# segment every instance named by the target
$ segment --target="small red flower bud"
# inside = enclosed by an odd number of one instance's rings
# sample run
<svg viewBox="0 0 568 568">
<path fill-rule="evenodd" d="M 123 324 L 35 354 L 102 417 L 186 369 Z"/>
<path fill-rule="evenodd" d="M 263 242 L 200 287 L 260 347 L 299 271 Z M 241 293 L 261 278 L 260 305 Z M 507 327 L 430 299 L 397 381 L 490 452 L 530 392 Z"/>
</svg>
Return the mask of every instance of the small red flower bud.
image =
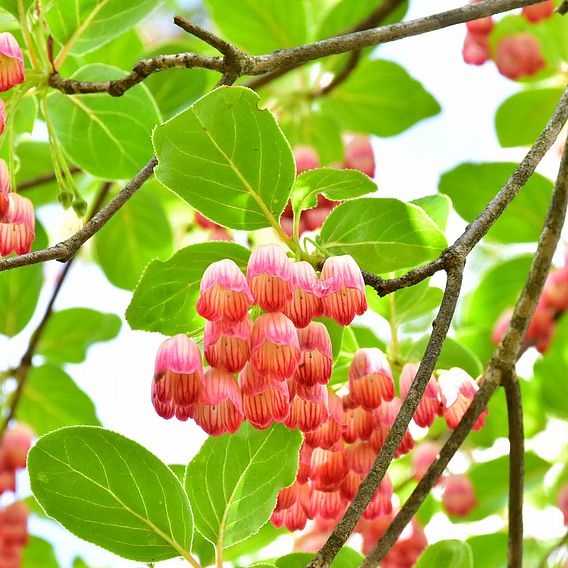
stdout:
<svg viewBox="0 0 568 568">
<path fill-rule="evenodd" d="M 294 288 L 292 265 L 282 248 L 276 245 L 263 245 L 254 249 L 250 257 L 247 268 L 247 281 L 256 303 L 267 312 L 275 312 L 283 310 L 288 302 L 292 300 Z"/>
<path fill-rule="evenodd" d="M 468 33 L 465 38 L 462 52 L 462 56 L 465 63 L 472 65 L 482 65 L 490 59 L 489 44 L 488 35 L 483 35 Z"/>
<path fill-rule="evenodd" d="M 457 368 L 453 368 L 448 371 L 443 372 L 439 378 L 439 384 L 446 402 L 445 416 L 447 425 L 451 428 L 456 428 L 465 413 L 469 407 L 479 388 L 475 380 L 468 375 L 464 370 Z M 474 430 L 479 430 L 483 425 L 488 411 L 487 407 L 480 415 L 473 427 Z"/>
<path fill-rule="evenodd" d="M 15 193 L 8 193 L 8 208 L 4 215 L 0 220 L 0 256 L 7 256 L 13 252 L 19 255 L 30 252 L 35 235 L 35 221 L 33 205 L 30 200 Z"/>
<path fill-rule="evenodd" d="M 291 265 L 294 292 L 292 298 L 284 307 L 282 311 L 294 324 L 298 328 L 304 328 L 310 323 L 312 319 L 323 315 L 323 305 L 320 295 L 320 282 L 314 269 L 308 262 L 302 261 Z"/>
<path fill-rule="evenodd" d="M 553 15 L 554 11 L 554 4 L 552 0 L 548 0 L 540 3 L 529 6 L 522 7 L 522 14 L 526 20 L 532 23 L 536 23 L 542 20 L 548 19 Z"/>
<path fill-rule="evenodd" d="M 426 440 L 421 442 L 415 449 L 412 457 L 412 461 L 414 470 L 414 478 L 418 481 L 420 481 L 430 466 L 436 459 L 440 450 L 439 444 L 432 442 Z"/>
<path fill-rule="evenodd" d="M 303 432 L 309 432 L 315 430 L 327 421 L 329 416 L 328 405 L 328 391 L 326 387 L 322 385 L 315 385 L 307 393 L 305 387 L 303 390 L 294 380 L 290 380 L 288 384 L 290 391 L 290 412 L 284 423 L 289 428 L 297 428 Z M 319 393 L 319 398 L 314 397 L 314 393 Z M 304 399 L 302 395 L 307 396 Z"/>
<path fill-rule="evenodd" d="M 358 170 L 370 177 L 373 178 L 375 174 L 375 163 L 373 149 L 368 136 L 359 134 L 349 134 L 345 136 L 345 168 Z"/>
<path fill-rule="evenodd" d="M 19 424 L 9 429 L 3 435 L 1 446 L 3 457 L 3 461 L 6 467 L 12 469 L 22 469 L 26 467 L 26 462 L 27 454 L 32 444 L 34 433 L 31 429 L 24 425 Z"/>
<path fill-rule="evenodd" d="M 233 260 L 223 259 L 208 266 L 203 275 L 200 285 L 200 294 L 196 306 L 197 312 L 207 320 L 214 321 L 221 319 L 232 321 L 240 321 L 245 319 L 249 308 L 254 302 L 253 298 L 243 274 Z"/>
<path fill-rule="evenodd" d="M 0 92 L 8 90 L 14 86 L 24 81 L 24 60 L 22 51 L 15 37 L 10 32 L 2 32 L 0 35 Z"/>
<path fill-rule="evenodd" d="M 204 335 L 204 352 L 206 360 L 211 366 L 222 368 L 232 373 L 240 372 L 247 362 L 249 357 L 249 343 L 252 326 L 252 321 L 249 315 L 245 319 L 239 322 L 233 322 L 226 320 L 218 320 L 214 322 L 207 321 L 205 326 Z"/>
<path fill-rule="evenodd" d="M 468 31 L 472 34 L 483 35 L 487 35 L 491 32 L 494 27 L 494 23 L 493 18 L 489 16 L 466 22 L 466 26 Z"/>
<path fill-rule="evenodd" d="M 317 322 L 312 322 L 305 328 L 298 330 L 298 336 L 301 353 L 300 363 L 294 377 L 298 383 L 307 386 L 313 386 L 318 383 L 321 384 L 327 384 L 331 376 L 332 370 L 333 359 L 331 338 L 324 324 Z"/>
<path fill-rule="evenodd" d="M 211 368 L 206 371 L 204 378 L 205 385 L 201 397 L 194 410 L 194 420 L 208 435 L 217 436 L 228 432 L 232 434 L 238 430 L 244 418 L 241 399 L 241 394 L 233 375 L 222 369 Z"/>
<path fill-rule="evenodd" d="M 532 76 L 545 67 L 545 62 L 542 56 L 539 42 L 534 36 L 528 33 L 520 33 L 518 34 L 502 38 L 497 45 L 495 56 L 495 62 L 500 73 L 506 77 L 512 79 L 517 79 L 524 76 Z"/>
<path fill-rule="evenodd" d="M 427 385 L 423 396 L 413 417 L 416 424 L 425 428 L 431 426 L 437 416 L 442 416 L 444 413 L 444 403 L 441 390 L 433 375 L 432 375 Z M 399 386 L 402 399 L 406 399 L 409 390 L 418 370 L 418 364 L 408 363 L 403 367 L 400 377 Z"/>
<path fill-rule="evenodd" d="M 308 170 L 315 169 L 320 167 L 320 160 L 315 150 L 311 146 L 301 145 L 294 148 L 294 154 L 296 165 L 297 176 Z"/>
<path fill-rule="evenodd" d="M 239 375 L 239 385 L 242 395 L 244 415 L 255 428 L 264 429 L 274 422 L 283 422 L 289 413 L 290 396 L 286 381 L 278 381 L 256 373 L 249 362 Z"/>
<path fill-rule="evenodd" d="M 199 400 L 204 384 L 203 370 L 201 353 L 196 343 L 181 333 L 164 342 L 159 348 L 156 359 L 154 377 L 152 385 L 152 401 L 157 413 L 164 418 L 168 419 L 175 415 L 179 420 L 185 420 L 192 415 L 193 405 Z"/>
<path fill-rule="evenodd" d="M 204 229 L 211 230 L 221 228 L 221 226 L 207 218 L 199 212 L 195 210 L 194 218 L 196 225 Z"/>
<path fill-rule="evenodd" d="M 28 511 L 27 507 L 22 502 L 15 502 L 0 511 L 0 543 L 11 545 L 25 545 L 28 541 L 28 533 L 27 529 Z"/>
<path fill-rule="evenodd" d="M 280 312 L 262 314 L 254 323 L 251 335 L 250 354 L 250 360 L 256 372 L 280 380 L 284 380 L 293 376 L 298 367 L 301 357 L 297 331 L 292 322 Z"/>
<path fill-rule="evenodd" d="M 355 260 L 349 255 L 328 257 L 324 264 L 321 274 L 322 297 L 324 306 L 325 314 L 333 318 L 341 325 L 349 325 L 356 315 L 362 315 L 367 309 L 367 302 L 365 294 L 365 286 L 361 272 Z"/>
<path fill-rule="evenodd" d="M 382 401 L 391 401 L 395 394 L 391 368 L 384 353 L 379 348 L 364 348 L 358 350 L 354 355 L 349 370 L 349 384 L 350 392 L 354 402 L 359 404 L 366 409 L 371 410 L 380 406 Z"/>
<path fill-rule="evenodd" d="M 452 475 L 447 477 L 443 480 L 444 492 L 442 498 L 443 507 L 448 514 L 460 517 L 467 516 L 472 509 L 477 505 L 474 486 L 468 477 L 464 475 Z"/>
<path fill-rule="evenodd" d="M 554 271 L 550 273 L 546 281 L 541 297 L 541 302 L 552 310 L 555 311 L 562 312 L 568 310 L 568 271 L 565 266 L 563 269 Z"/>
</svg>

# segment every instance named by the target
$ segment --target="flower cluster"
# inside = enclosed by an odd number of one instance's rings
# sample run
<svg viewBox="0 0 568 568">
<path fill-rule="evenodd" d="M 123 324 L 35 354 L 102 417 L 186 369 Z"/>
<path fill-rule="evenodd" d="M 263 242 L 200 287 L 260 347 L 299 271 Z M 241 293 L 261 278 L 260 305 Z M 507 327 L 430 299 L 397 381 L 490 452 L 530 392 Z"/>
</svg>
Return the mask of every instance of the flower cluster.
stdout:
<svg viewBox="0 0 568 568">
<path fill-rule="evenodd" d="M 0 256 L 7 256 L 13 253 L 20 255 L 30 251 L 35 235 L 35 222 L 33 206 L 30 200 L 10 191 L 10 176 L 6 162 L 0 159 Z M 22 52 L 14 36 L 8 32 L 2 32 L 0 36 L 0 91 L 5 91 L 24 81 L 24 65 Z M 6 120 L 6 110 L 3 100 L 0 98 L 0 135 L 4 132 Z"/>
<path fill-rule="evenodd" d="M 324 324 L 311 321 L 323 315 L 333 318 L 341 325 L 346 325 L 367 309 L 363 278 L 360 269 L 350 255 L 327 258 L 319 277 L 308 262 L 292 263 L 277 245 L 264 245 L 252 251 L 245 277 L 233 261 L 226 259 L 211 264 L 203 274 L 196 308 L 198 313 L 207 320 L 204 332 L 204 356 L 210 367 L 204 371 L 200 349 L 195 342 L 181 334 L 167 340 L 158 351 L 152 388 L 152 400 L 157 413 L 164 418 L 193 419 L 211 436 L 236 431 L 245 418 L 258 429 L 266 428 L 273 422 L 283 422 L 290 428 L 311 431 L 330 419 L 327 385 L 332 371 L 332 348 L 330 336 Z M 255 305 L 265 311 L 253 321 L 248 309 Z"/>
<path fill-rule="evenodd" d="M 328 166 L 337 169 L 353 169 L 358 170 L 372 178 L 375 174 L 375 163 L 373 151 L 369 137 L 358 134 L 347 134 L 344 138 L 344 144 L 345 158 L 343 162 Z M 300 234 L 307 231 L 313 231 L 321 227 L 333 208 L 337 206 L 340 202 L 330 200 L 322 195 L 317 195 L 317 207 L 303 211 L 300 218 L 299 230 Z M 298 175 L 306 171 L 318 168 L 322 166 L 316 151 L 310 146 L 297 146 L 294 151 L 297 171 Z M 290 201 L 284 211 L 280 221 L 282 227 L 287 234 L 291 236 L 293 229 L 293 211 Z"/>
<path fill-rule="evenodd" d="M 492 55 L 490 48 L 490 34 L 495 26 L 492 17 L 485 17 L 467 22 L 467 32 L 462 52 L 464 61 L 469 64 L 476 65 L 481 65 L 493 58 L 500 73 L 506 77 L 512 79 L 534 75 L 545 67 L 545 62 L 541 52 L 540 44 L 536 37 L 526 31 L 503 37 L 498 42 Z M 526 20 L 532 24 L 537 23 L 552 16 L 554 9 L 552 0 L 522 8 L 522 14 Z M 470 3 L 476 3 L 482 0 L 470 0 Z"/>
<path fill-rule="evenodd" d="M 28 541 L 27 524 L 28 511 L 24 504 L 16 501 L 0 510 L 0 566 L 8 568 L 20 568 L 22 549 Z M 0 494 L 16 491 L 16 470 L 26 468 L 26 457 L 32 443 L 33 433 L 30 429 L 22 425 L 18 425 L 6 431 L 3 436 L 0 446 Z"/>
<path fill-rule="evenodd" d="M 540 353 L 544 353 L 548 348 L 553 338 L 556 320 L 568 309 L 568 255 L 563 267 L 557 270 L 552 270 L 547 279 L 524 338 L 524 349 L 534 345 Z M 496 345 L 500 342 L 512 317 L 513 309 L 507 309 L 499 317 L 493 329 L 492 340 Z"/>
</svg>

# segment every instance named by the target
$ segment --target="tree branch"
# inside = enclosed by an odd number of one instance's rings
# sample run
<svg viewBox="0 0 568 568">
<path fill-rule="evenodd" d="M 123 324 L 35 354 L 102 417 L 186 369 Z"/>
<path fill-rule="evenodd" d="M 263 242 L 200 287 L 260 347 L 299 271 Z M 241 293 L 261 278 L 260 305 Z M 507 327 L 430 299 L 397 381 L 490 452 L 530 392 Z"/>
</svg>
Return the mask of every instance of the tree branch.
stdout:
<svg viewBox="0 0 568 568">
<path fill-rule="evenodd" d="M 362 564 L 362 568 L 370 568 L 377 565 L 396 541 L 404 528 L 411 520 L 444 471 L 448 463 L 459 448 L 500 383 L 506 384 L 511 382 L 515 364 L 522 350 L 523 339 L 543 288 L 561 233 L 565 218 L 568 201 L 568 140 L 561 162 L 557 179 L 545 222 L 527 280 L 514 309 L 511 321 L 500 343 L 488 364 L 482 379 L 482 385 L 465 415 L 442 449 L 437 460 L 433 463 L 383 535 Z M 509 567 L 521 565 L 510 563 L 519 561 L 517 548 L 518 533 L 514 535 L 515 556 L 509 558 Z M 515 493 L 514 500 L 518 501 L 518 497 Z M 511 464 L 511 469 L 518 466 Z M 514 508 L 519 506 L 516 502 Z"/>
<path fill-rule="evenodd" d="M 194 68 L 204 68 L 221 72 L 234 74 L 238 77 L 246 75 L 262 75 L 275 72 L 286 72 L 302 64 L 325 57 L 353 51 L 445 28 L 454 25 L 537 3 L 542 0 L 485 0 L 485 1 L 410 21 L 346 34 L 292 48 L 277 50 L 267 55 L 253 56 L 244 52 L 227 42 L 204 30 L 197 32 L 193 23 L 191 34 L 201 33 L 208 43 L 215 40 L 217 48 L 230 49 L 232 54 L 221 59 L 190 53 L 171 55 L 162 55 L 149 59 L 140 61 L 126 77 L 113 81 L 94 83 L 63 78 L 57 72 L 49 77 L 49 85 L 68 94 L 97 93 L 106 92 L 113 96 L 119 96 L 154 72 L 177 67 Z"/>
</svg>

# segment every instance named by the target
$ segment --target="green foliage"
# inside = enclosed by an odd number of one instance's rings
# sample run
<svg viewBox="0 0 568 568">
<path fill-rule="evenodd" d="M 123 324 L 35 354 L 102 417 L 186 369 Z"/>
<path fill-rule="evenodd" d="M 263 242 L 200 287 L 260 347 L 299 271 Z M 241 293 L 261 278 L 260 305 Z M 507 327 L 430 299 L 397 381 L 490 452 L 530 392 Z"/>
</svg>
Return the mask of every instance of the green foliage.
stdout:
<svg viewBox="0 0 568 568">
<path fill-rule="evenodd" d="M 439 192 L 449 195 L 457 212 L 468 222 L 473 221 L 487 204 L 505 184 L 517 165 L 513 163 L 465 163 L 442 175 L 439 185 Z M 553 187 L 552 182 L 536 172 L 531 177 L 521 191 L 487 234 L 486 238 L 503 243 L 519 243 L 536 242 L 541 232 Z"/>
<path fill-rule="evenodd" d="M 496 112 L 495 119 L 495 127 L 500 144 L 504 147 L 525 146 L 532 145 L 548 121 L 564 90 L 560 88 L 543 88 L 522 91 L 513 95 L 503 102 Z"/>
<path fill-rule="evenodd" d="M 114 432 L 94 427 L 77 426 L 58 430 L 40 438 L 28 455 L 28 468 L 33 493 L 48 515 L 61 523 L 71 532 L 84 539 L 128 559 L 144 562 L 154 562 L 178 556 L 191 548 L 193 519 L 188 499 L 180 483 L 168 467 L 142 446 Z"/>
<path fill-rule="evenodd" d="M 0 313 L 0 333 L 9 337 L 13 337 L 22 331 L 32 317 L 38 302 L 43 282 L 43 273 L 41 265 L 32 265 L 13 270 L 0 272 Z M 47 236 L 41 224 L 36 220 L 35 232 L 36 237 L 31 250 L 38 250 L 47 246 Z"/>
<path fill-rule="evenodd" d="M 347 130 L 378 135 L 384 137 L 393 136 L 406 130 L 421 120 L 438 114 L 441 110 L 439 105 L 431 95 L 398 64 L 382 60 L 365 60 L 357 67 L 348 79 L 322 100 L 322 107 L 337 117 L 343 127 Z"/>
<path fill-rule="evenodd" d="M 293 483 L 298 467 L 298 452 L 302 439 L 300 432 L 296 430 L 291 431 L 278 423 L 263 431 L 256 430 L 246 421 L 237 433 L 208 438 L 197 455 L 188 465 L 185 478 L 185 485 L 194 511 L 196 528 L 208 540 L 225 548 L 241 541 L 257 532 L 268 520 L 274 508 L 278 490 Z"/>
<path fill-rule="evenodd" d="M 413 200 L 412 203 L 422 208 L 428 215 L 439 227 L 444 232 L 446 228 L 449 215 L 452 208 L 452 201 L 447 195 L 439 194 L 435 194 Z"/>
<path fill-rule="evenodd" d="M 109 281 L 118 287 L 130 290 L 134 289 L 139 280 L 144 268 L 151 260 L 168 258 L 171 254 L 173 237 L 170 222 L 159 199 L 148 191 L 150 187 L 145 187 L 131 198 L 94 238 L 95 252 L 97 259 Z"/>
<path fill-rule="evenodd" d="M 154 130 L 153 140 L 159 163 L 155 171 L 158 180 L 208 218 L 226 227 L 250 230 L 273 226 L 284 209 L 293 183 L 295 167 L 290 147 L 271 113 L 258 107 L 258 95 L 251 90 L 241 87 L 222 87 L 200 99 L 189 108 Z"/>
<path fill-rule="evenodd" d="M 134 292 L 131 302 L 126 311 L 126 318 L 132 329 L 140 329 L 148 331 L 157 331 L 168 335 L 190 331 L 198 318 L 195 308 L 201 279 L 205 270 L 211 263 L 226 258 L 233 260 L 244 270 L 250 253 L 248 249 L 234 243 L 220 242 L 207 242 L 186 247 L 175 254 L 167 261 L 153 260 L 145 270 Z"/>
<path fill-rule="evenodd" d="M 160 121 L 159 111 L 148 89 L 143 85 L 138 85 L 116 99 L 104 94 L 94 94 L 71 96 L 55 91 L 47 97 L 47 110 L 58 140 L 69 159 L 90 174 L 106 179 L 127 179 L 133 177 L 152 156 L 152 146 L 150 140 L 151 129 Z M 122 77 L 124 72 L 114 67 L 101 64 L 92 64 L 81 68 L 72 75 L 73 79 L 91 81 L 110 80 Z"/>
<path fill-rule="evenodd" d="M 51 0 L 46 2 L 45 17 L 52 35 L 60 44 L 64 44 L 68 52 L 75 54 L 82 54 L 93 50 L 117 36 L 128 31 L 134 25 L 151 12 L 156 5 L 155 0 Z"/>
<path fill-rule="evenodd" d="M 335 208 L 324 223 L 321 232 L 321 243 L 329 253 L 334 255 L 349 254 L 354 257 L 362 269 L 380 274 L 406 268 L 435 258 L 447 245 L 446 239 L 436 224 L 419 207 L 391 198 L 362 198 L 347 202 Z"/>
<path fill-rule="evenodd" d="M 358 565 L 363 561 L 363 557 L 356 551 L 348 547 L 343 547 L 330 565 L 330 568 L 351 568 Z M 315 556 L 310 553 L 299 552 L 286 555 L 276 560 L 275 566 L 278 568 L 302 568 Z"/>
<path fill-rule="evenodd" d="M 59 568 L 59 564 L 55 555 L 55 552 L 52 544 L 45 540 L 37 536 L 31 535 L 28 542 L 23 549 L 22 568 Z"/>
<path fill-rule="evenodd" d="M 120 318 L 114 314 L 105 314 L 88 308 L 73 308 L 53 313 L 44 330 L 37 348 L 37 352 L 53 363 L 80 363 L 84 361 L 86 356 L 88 347 L 96 342 L 113 340 L 118 334 L 121 326 Z"/>
<path fill-rule="evenodd" d="M 95 407 L 91 400 L 75 383 L 72 378 L 59 368 L 49 365 L 31 368 L 16 412 L 16 417 L 23 422 L 30 425 L 37 435 L 41 435 L 53 430 L 66 426 L 72 426 L 77 424 L 92 425 L 99 425 Z"/>
<path fill-rule="evenodd" d="M 472 568 L 474 567 L 472 550 L 468 543 L 457 540 L 444 540 L 429 546 L 422 554 L 419 558 L 415 568 L 430 568 L 434 566 L 450 566 L 453 568 Z"/>
</svg>

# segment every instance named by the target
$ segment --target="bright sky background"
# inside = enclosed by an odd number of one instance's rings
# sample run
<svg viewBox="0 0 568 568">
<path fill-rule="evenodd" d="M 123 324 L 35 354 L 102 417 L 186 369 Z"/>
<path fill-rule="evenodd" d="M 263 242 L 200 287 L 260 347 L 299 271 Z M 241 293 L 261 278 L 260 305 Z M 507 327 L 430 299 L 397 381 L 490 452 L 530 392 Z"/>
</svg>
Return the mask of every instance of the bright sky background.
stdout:
<svg viewBox="0 0 568 568">
<path fill-rule="evenodd" d="M 518 90 L 517 85 L 500 76 L 492 63 L 479 68 L 465 65 L 460 56 L 466 26 L 459 26 L 381 46 L 376 56 L 400 63 L 434 95 L 441 105 L 442 113 L 393 138 L 375 139 L 378 183 L 381 195 L 407 200 L 436 192 L 439 175 L 464 161 L 519 161 L 526 151 L 520 149 L 503 150 L 498 144 L 493 125 L 494 112 L 504 99 Z M 156 350 L 164 338 L 156 333 L 132 331 L 124 321 L 119 338 L 113 342 L 96 345 L 90 349 L 87 361 L 80 365 L 68 365 L 67 371 L 94 401 L 103 425 L 141 443 L 167 463 L 188 463 L 206 437 L 192 422 L 165 421 L 156 415 L 150 401 L 150 386 Z M 58 309 L 81 306 L 123 315 L 132 295 L 111 286 L 97 266 L 82 263 L 73 268 L 56 305 Z M 32 532 L 55 543 L 62 568 L 70 568 L 73 556 L 80 555 L 92 566 L 123 567 L 142 566 L 142 564 L 123 560 L 97 547 L 81 541 L 53 524 L 33 519 L 30 526 Z M 460 6 L 460 0 L 413 0 L 407 18 L 413 18 Z M 0 339 L 0 369 L 16 363 L 26 345 L 26 341 Z M 444 526 L 428 537 L 438 539 L 463 536 L 462 527 Z M 61 268 L 56 262 L 46 266 L 47 279 L 44 303 Z M 560 516 L 552 513 L 545 523 L 549 538 L 562 529 Z M 553 178 L 558 161 L 556 154 L 547 157 L 539 171 Z M 50 214 L 47 224 L 63 223 L 64 215 L 59 207 Z M 459 220 L 450 226 L 449 239 L 461 232 L 463 225 Z M 181 562 L 173 561 L 168 565 L 181 566 Z M 27 329 L 33 330 L 36 320 Z"/>
</svg>

